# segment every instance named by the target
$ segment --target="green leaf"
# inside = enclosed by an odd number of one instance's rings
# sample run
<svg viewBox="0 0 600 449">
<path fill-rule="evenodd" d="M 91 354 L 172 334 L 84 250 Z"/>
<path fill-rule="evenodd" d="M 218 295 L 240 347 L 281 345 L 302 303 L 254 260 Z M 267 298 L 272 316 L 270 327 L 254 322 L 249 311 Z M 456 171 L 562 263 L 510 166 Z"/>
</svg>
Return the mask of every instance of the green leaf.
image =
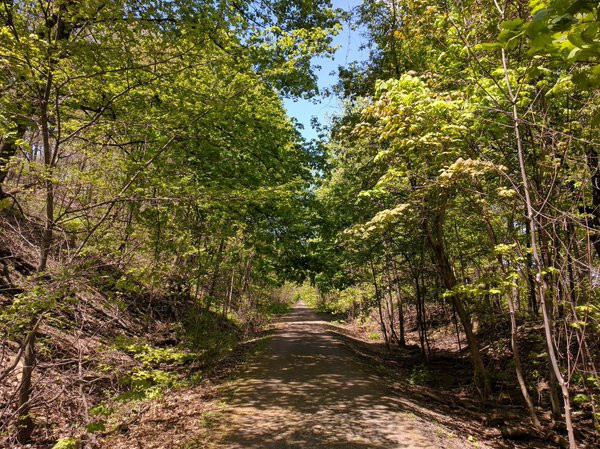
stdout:
<svg viewBox="0 0 600 449">
<path fill-rule="evenodd" d="M 521 29 L 524 23 L 523 19 L 517 18 L 517 19 L 505 21 L 501 22 L 499 26 L 502 30 L 505 30 L 516 31 Z"/>
</svg>

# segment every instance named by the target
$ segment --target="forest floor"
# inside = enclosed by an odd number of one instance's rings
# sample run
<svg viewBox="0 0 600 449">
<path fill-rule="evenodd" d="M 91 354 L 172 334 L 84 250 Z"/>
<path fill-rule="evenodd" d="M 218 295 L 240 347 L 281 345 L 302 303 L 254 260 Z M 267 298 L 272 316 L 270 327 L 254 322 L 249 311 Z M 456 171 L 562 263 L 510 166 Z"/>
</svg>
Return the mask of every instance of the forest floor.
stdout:
<svg viewBox="0 0 600 449">
<path fill-rule="evenodd" d="M 299 302 L 289 314 L 281 318 L 275 326 L 275 332 L 259 352 L 248 357 L 241 371 L 214 385 L 176 391 L 142 412 L 135 422 L 105 440 L 102 447 L 155 449 L 169 447 L 215 449 L 324 448 L 372 449 L 416 448 L 505 448 L 517 446 L 493 434 L 486 433 L 483 418 L 477 419 L 470 414 L 457 411 L 453 413 L 393 384 L 378 369 L 378 364 L 366 357 L 361 357 L 345 338 L 332 330 L 332 325 Z"/>
</svg>

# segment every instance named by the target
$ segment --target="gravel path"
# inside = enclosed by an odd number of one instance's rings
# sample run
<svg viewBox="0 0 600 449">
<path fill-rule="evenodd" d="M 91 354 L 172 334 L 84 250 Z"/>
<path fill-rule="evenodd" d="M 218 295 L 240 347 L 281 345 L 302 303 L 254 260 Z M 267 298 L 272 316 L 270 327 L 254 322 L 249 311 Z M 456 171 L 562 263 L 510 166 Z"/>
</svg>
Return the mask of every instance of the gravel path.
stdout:
<svg viewBox="0 0 600 449">
<path fill-rule="evenodd" d="M 281 320 L 278 331 L 272 338 L 267 348 L 250 361 L 247 371 L 227 385 L 222 394 L 228 408 L 220 419 L 219 441 L 213 441 L 217 448 L 273 449 L 294 448 L 312 449 L 337 448 L 359 449 L 434 448 L 454 449 L 474 446 L 437 424 L 419 418 L 408 410 L 405 398 L 399 398 L 391 392 L 385 381 L 326 329 L 319 317 L 300 302 Z"/>
</svg>

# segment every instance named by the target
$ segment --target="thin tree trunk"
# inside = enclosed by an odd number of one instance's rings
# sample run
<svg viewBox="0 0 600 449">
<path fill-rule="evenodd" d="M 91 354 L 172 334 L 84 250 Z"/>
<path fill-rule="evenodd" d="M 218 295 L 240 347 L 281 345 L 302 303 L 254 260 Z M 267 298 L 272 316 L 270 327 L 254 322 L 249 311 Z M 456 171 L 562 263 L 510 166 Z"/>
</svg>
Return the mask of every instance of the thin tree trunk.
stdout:
<svg viewBox="0 0 600 449">
<path fill-rule="evenodd" d="M 41 245 L 38 271 L 41 272 L 46 269 L 50 249 L 52 242 L 52 238 L 54 223 L 54 187 L 52 177 L 52 151 L 50 145 L 48 114 L 47 108 L 52 84 L 52 73 L 48 75 L 45 89 L 40 100 L 40 128 L 43 146 L 44 166 L 45 170 L 44 174 L 45 178 L 44 182 L 46 199 L 45 204 L 46 210 L 44 231 Z"/>
<path fill-rule="evenodd" d="M 240 281 L 242 284 L 241 293 L 241 297 L 246 298 L 250 296 L 250 284 L 251 278 L 252 264 L 253 256 L 249 256 L 246 265 L 244 272 Z"/>
<path fill-rule="evenodd" d="M 27 128 L 23 123 L 17 121 L 17 127 L 15 136 L 11 137 L 5 137 L 0 144 L 0 200 L 4 199 L 7 196 L 3 189 L 4 182 L 9 172 L 9 163 L 11 159 L 15 155 L 18 150 L 17 140 L 23 137 Z"/>
<path fill-rule="evenodd" d="M 383 334 L 385 344 L 387 349 L 390 350 L 389 340 L 382 311 L 381 300 L 381 295 L 378 284 L 376 279 L 376 275 L 374 266 L 372 260 L 371 263 L 372 279 L 375 290 L 375 295 L 378 308 L 381 329 Z"/>
<path fill-rule="evenodd" d="M 455 330 L 459 352 L 459 353 L 462 352 L 461 341 L 459 326 L 457 317 L 456 313 L 456 309 L 454 305 L 453 304 L 452 311 L 453 321 L 455 326 Z"/>
<path fill-rule="evenodd" d="M 427 332 L 427 326 L 426 299 L 426 295 L 427 287 L 426 287 L 424 270 L 420 270 L 420 283 L 419 280 L 419 272 L 416 273 L 417 285 L 419 292 L 418 296 L 419 300 L 418 304 L 421 309 L 421 322 L 423 339 L 427 348 L 426 355 L 427 360 L 431 351 L 430 343 Z M 423 262 L 424 255 L 424 251 L 422 248 L 421 255 L 421 265 Z"/>
<path fill-rule="evenodd" d="M 225 235 L 222 233 L 219 246 L 216 256 L 215 261 L 213 268 L 213 273 L 211 278 L 211 282 L 209 286 L 208 291 L 206 306 L 206 310 L 209 311 L 212 304 L 213 298 L 215 294 L 217 281 L 219 276 L 220 270 L 220 266 L 222 261 L 223 253 L 225 245 Z"/>
<path fill-rule="evenodd" d="M 424 302 L 422 291 L 420 285 L 418 272 L 414 276 L 415 284 L 416 304 L 415 304 L 417 315 L 417 324 L 422 354 L 426 360 L 429 356 L 429 349 L 427 341 L 426 329 L 424 321 L 425 321 L 425 317 L 423 311 L 422 302 Z"/>
<path fill-rule="evenodd" d="M 511 329 L 511 345 L 515 367 L 515 372 L 522 395 L 528 409 L 533 424 L 537 429 L 541 428 L 540 422 L 535 410 L 530 394 L 529 394 L 523 373 L 522 365 L 518 345 L 518 329 L 516 317 L 516 309 L 515 304 L 518 299 L 518 289 L 517 285 L 513 285 L 511 291 L 506 293 L 506 298 L 509 310 Z M 482 208 L 481 212 L 485 222 L 489 241 L 493 248 L 498 244 L 497 238 L 489 218 L 488 211 Z M 498 253 L 497 258 L 498 264 L 504 277 L 508 277 L 507 269 L 502 255 Z M 512 221 L 509 224 L 509 231 L 512 226 Z"/>
<path fill-rule="evenodd" d="M 595 231 L 595 232 L 590 233 L 590 239 L 598 257 L 600 257 L 600 159 L 596 150 L 593 146 L 589 145 L 587 148 L 586 155 L 587 163 L 591 174 L 590 185 L 591 183 L 592 204 L 592 208 L 587 208 L 586 212 L 592 215 L 592 219 L 587 221 Z"/>
<path fill-rule="evenodd" d="M 398 309 L 399 331 L 399 344 L 402 348 L 406 347 L 405 332 L 404 318 L 403 303 L 402 296 L 400 291 L 399 280 L 398 272 L 395 259 L 392 257 L 392 267 L 394 279 L 393 280 L 397 303 Z"/>
<path fill-rule="evenodd" d="M 36 361 L 35 350 L 35 343 L 37 331 L 37 326 L 33 326 L 33 328 L 27 336 L 24 343 L 23 364 L 21 379 L 19 387 L 19 403 L 17 417 L 18 415 L 17 423 L 18 427 L 17 434 L 17 439 L 22 445 L 30 441 L 34 428 L 34 422 L 31 413 L 32 375 Z"/>
<path fill-rule="evenodd" d="M 387 296 L 386 294 L 387 302 L 387 308 L 388 320 L 390 327 L 390 336 L 391 341 L 395 342 L 400 346 L 400 340 L 396 332 L 395 327 L 394 304 L 393 298 L 391 277 L 390 274 L 389 267 L 386 263 L 385 272 L 386 272 L 387 288 Z"/>
<path fill-rule="evenodd" d="M 535 410 L 533 403 L 529 394 L 523 373 L 520 355 L 518 347 L 517 325 L 515 308 L 514 303 L 514 296 L 518 295 L 516 285 L 508 295 L 507 293 L 507 301 L 509 309 L 511 326 L 511 345 L 515 367 L 516 376 L 519 384 L 522 395 L 528 409 L 534 427 L 541 428 L 541 425 Z"/>
<path fill-rule="evenodd" d="M 456 313 L 461 323 L 467 339 L 474 370 L 474 381 L 483 399 L 487 399 L 491 393 L 491 381 L 483 360 L 479 351 L 479 345 L 476 337 L 473 331 L 471 320 L 469 314 L 465 308 L 461 295 L 455 292 L 451 296 Z M 423 226 L 430 245 L 433 251 L 434 259 L 444 286 L 448 291 L 452 291 L 458 284 L 457 280 L 448 259 L 443 243 L 443 232 L 442 227 L 444 211 L 444 204 L 438 208 L 431 230 L 425 221 Z"/>
<path fill-rule="evenodd" d="M 539 313 L 539 308 L 537 302 L 536 295 L 536 291 L 535 280 L 533 274 L 533 260 L 531 254 L 531 236 L 530 225 L 528 221 L 526 221 L 525 228 L 526 230 L 527 248 L 529 251 L 527 253 L 527 268 L 528 294 L 528 298 L 529 308 L 533 315 L 533 316 L 538 317 Z"/>
<path fill-rule="evenodd" d="M 129 208 L 127 216 L 127 221 L 126 226 L 124 232 L 124 236 L 119 246 L 119 252 L 124 256 L 127 245 L 133 231 L 133 226 L 132 224 L 134 212 L 134 204 L 133 202 L 129 204 Z"/>
<path fill-rule="evenodd" d="M 223 317 L 226 318 L 232 299 L 234 286 L 235 274 L 235 268 L 233 268 L 230 280 L 230 283 L 226 300 L 224 303 L 223 308 Z"/>
<path fill-rule="evenodd" d="M 52 160 L 52 153 L 50 142 L 47 111 L 52 82 L 52 74 L 48 73 L 45 88 L 40 99 L 40 131 L 42 136 L 45 173 L 45 186 L 46 200 L 45 209 L 46 213 L 45 224 L 37 270 L 38 274 L 46 269 L 49 252 L 52 241 L 52 235 L 54 220 L 54 199 L 53 184 L 51 172 Z M 30 414 L 32 387 L 32 373 L 36 363 L 35 348 L 35 338 L 37 329 L 34 325 L 25 342 L 23 369 L 20 380 L 18 410 L 18 440 L 22 443 L 28 442 L 34 429 L 34 423 Z"/>
<path fill-rule="evenodd" d="M 568 385 L 560 369 L 554 347 L 551 324 L 548 310 L 545 299 L 545 285 L 543 269 L 537 241 L 537 224 L 529 189 L 529 181 L 525 165 L 520 129 L 519 116 L 517 106 L 517 98 L 514 94 L 510 82 L 505 49 L 501 49 L 503 67 L 508 94 L 512 103 L 512 117 L 520 171 L 527 211 L 527 220 L 530 226 L 532 258 L 537 270 L 536 279 L 537 292 L 542 311 L 543 321 L 548 353 L 552 370 L 562 392 L 564 405 L 565 417 L 570 449 L 577 449 L 572 420 Z"/>
</svg>

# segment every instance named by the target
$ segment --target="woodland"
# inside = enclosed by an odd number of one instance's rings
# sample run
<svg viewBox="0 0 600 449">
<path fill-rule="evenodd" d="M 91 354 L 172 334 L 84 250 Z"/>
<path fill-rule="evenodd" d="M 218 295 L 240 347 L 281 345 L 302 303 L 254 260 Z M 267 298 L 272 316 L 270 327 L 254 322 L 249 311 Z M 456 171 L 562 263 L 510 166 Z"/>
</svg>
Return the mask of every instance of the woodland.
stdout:
<svg viewBox="0 0 600 449">
<path fill-rule="evenodd" d="M 478 404 L 483 422 L 488 405 L 508 403 L 519 413 L 519 427 L 498 439 L 537 439 L 545 447 L 597 447 L 600 442 L 600 41 L 600 6 L 592 0 L 364 0 L 348 13 L 326 0 L 42 0 L 1 0 L 0 13 L 0 447 L 105 447 L 102 437 L 127 430 L 138 407 L 199 381 L 216 365 L 299 299 L 334 318 L 389 359 L 411 353 L 410 381 L 431 391 L 457 392 Z M 333 93 L 342 106 L 316 139 L 306 140 L 284 106 L 284 98 L 319 98 L 314 58 L 331 56 L 343 23 L 360 28 L 369 59 L 340 66 Z M 439 379 L 461 368 L 466 373 L 441 386 Z"/>
</svg>

